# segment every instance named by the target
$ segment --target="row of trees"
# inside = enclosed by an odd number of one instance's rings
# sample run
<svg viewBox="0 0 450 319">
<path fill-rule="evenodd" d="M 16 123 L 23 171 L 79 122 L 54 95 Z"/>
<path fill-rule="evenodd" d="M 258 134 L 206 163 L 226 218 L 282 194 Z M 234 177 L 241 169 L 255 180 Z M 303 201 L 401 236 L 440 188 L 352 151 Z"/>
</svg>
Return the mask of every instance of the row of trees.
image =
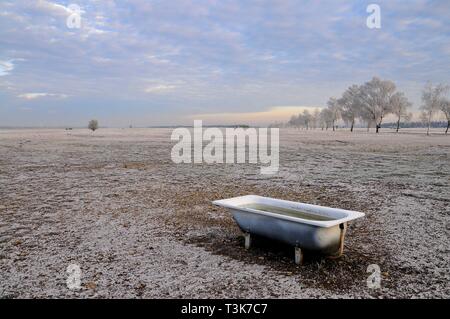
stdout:
<svg viewBox="0 0 450 319">
<path fill-rule="evenodd" d="M 313 112 L 306 110 L 297 116 L 293 115 L 287 125 L 298 127 L 303 127 L 307 129 L 319 127 L 323 129 L 331 128 L 335 130 L 337 121 L 342 119 L 350 128 L 352 132 L 357 120 L 367 124 L 367 129 L 374 125 L 378 134 L 383 121 L 387 115 L 392 114 L 395 116 L 397 124 L 397 133 L 399 129 L 401 121 L 409 121 L 412 117 L 412 113 L 409 111 L 412 105 L 403 92 L 397 90 L 395 83 L 388 80 L 384 80 L 374 77 L 373 79 L 361 85 L 352 85 L 344 92 L 340 98 L 330 98 L 327 103 L 327 107 L 321 110 L 317 109 Z M 429 128 L 433 117 L 438 111 L 442 111 L 446 116 L 448 123 L 446 131 L 447 134 L 450 124 L 450 100 L 444 95 L 449 91 L 449 87 L 441 84 L 434 86 L 430 83 L 425 86 L 422 96 L 421 119 L 428 125 L 427 134 L 429 134 Z"/>
</svg>

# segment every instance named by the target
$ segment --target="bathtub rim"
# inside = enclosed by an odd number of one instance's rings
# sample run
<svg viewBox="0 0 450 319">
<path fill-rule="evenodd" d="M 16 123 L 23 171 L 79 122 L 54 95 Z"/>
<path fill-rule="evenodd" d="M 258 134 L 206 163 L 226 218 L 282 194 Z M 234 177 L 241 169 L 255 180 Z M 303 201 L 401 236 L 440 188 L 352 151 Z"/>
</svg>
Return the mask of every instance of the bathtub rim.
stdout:
<svg viewBox="0 0 450 319">
<path fill-rule="evenodd" d="M 212 201 L 212 204 L 233 210 L 268 216 L 275 218 L 287 220 L 294 222 L 307 224 L 315 226 L 328 228 L 365 216 L 365 214 L 361 212 L 316 205 L 273 198 L 256 195 L 245 195 L 236 197 Z M 328 221 L 309 220 L 298 217 L 294 217 L 277 213 L 273 213 L 245 207 L 239 206 L 238 202 L 242 202 L 256 200 L 258 199 L 268 201 L 273 204 L 280 203 L 287 205 L 297 206 L 298 205 L 303 206 L 304 209 L 310 213 L 315 213 L 320 215 L 319 211 L 333 213 L 345 214 L 347 216 L 344 217 Z"/>
</svg>

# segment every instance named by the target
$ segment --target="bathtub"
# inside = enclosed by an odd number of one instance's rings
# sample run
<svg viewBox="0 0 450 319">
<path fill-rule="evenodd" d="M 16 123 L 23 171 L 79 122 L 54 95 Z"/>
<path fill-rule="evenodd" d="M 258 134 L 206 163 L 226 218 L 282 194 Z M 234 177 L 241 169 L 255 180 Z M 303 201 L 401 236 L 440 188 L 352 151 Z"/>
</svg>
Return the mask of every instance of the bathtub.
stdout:
<svg viewBox="0 0 450 319">
<path fill-rule="evenodd" d="M 292 245 L 295 249 L 295 263 L 302 264 L 304 251 L 312 251 L 334 257 L 342 256 L 347 222 L 364 216 L 364 213 L 334 208 L 276 199 L 252 195 L 237 197 L 213 201 L 214 205 L 224 207 L 230 210 L 236 222 L 245 235 L 245 248 L 249 249 L 251 245 L 251 235 L 259 235 Z"/>
</svg>

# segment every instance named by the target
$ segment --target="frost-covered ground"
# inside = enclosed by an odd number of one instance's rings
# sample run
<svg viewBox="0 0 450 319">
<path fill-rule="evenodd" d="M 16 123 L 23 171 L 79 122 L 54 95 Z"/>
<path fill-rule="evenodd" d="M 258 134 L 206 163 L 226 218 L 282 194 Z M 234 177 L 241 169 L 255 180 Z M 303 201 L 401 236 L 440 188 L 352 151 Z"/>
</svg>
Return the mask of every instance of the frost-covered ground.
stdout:
<svg viewBox="0 0 450 319">
<path fill-rule="evenodd" d="M 145 297 L 285 297 L 289 298 L 318 297 L 430 297 L 449 298 L 450 162 L 450 136 L 436 135 L 429 137 L 409 131 L 408 134 L 348 132 L 281 130 L 280 171 L 277 176 L 267 177 L 260 175 L 258 166 L 246 164 L 226 165 L 174 165 L 170 158 L 170 129 L 101 129 L 93 134 L 85 130 L 37 129 L 33 130 L 0 130 L 0 298 L 32 297 Z M 211 200 L 246 194 L 255 194 L 364 211 L 367 216 L 350 224 L 346 240 L 344 257 L 335 261 L 308 255 L 302 268 L 294 265 L 292 248 L 259 239 L 250 251 L 244 251 L 240 232 L 227 212 L 210 204 Z M 80 291 L 71 291 L 66 286 L 68 264 L 78 264 L 82 271 Z M 382 274 L 381 289 L 368 289 L 366 282 L 369 264 L 379 264 Z"/>
</svg>

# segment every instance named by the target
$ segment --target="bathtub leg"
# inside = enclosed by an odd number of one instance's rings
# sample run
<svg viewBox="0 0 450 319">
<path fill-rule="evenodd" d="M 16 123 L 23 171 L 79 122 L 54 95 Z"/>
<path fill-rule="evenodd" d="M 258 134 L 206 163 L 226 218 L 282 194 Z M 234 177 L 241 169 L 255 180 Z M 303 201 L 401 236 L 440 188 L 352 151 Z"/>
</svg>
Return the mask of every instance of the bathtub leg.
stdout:
<svg viewBox="0 0 450 319">
<path fill-rule="evenodd" d="M 302 265 L 303 261 L 303 253 L 300 247 L 295 247 L 295 264 L 300 265 Z"/>
<path fill-rule="evenodd" d="M 339 225 L 340 229 L 340 244 L 338 253 L 338 257 L 341 257 L 343 255 L 344 245 L 344 241 L 347 225 L 347 223 L 343 223 Z"/>
<path fill-rule="evenodd" d="M 344 245 L 344 240 L 347 227 L 347 223 L 343 223 L 339 225 L 340 231 L 339 247 L 338 251 L 335 255 L 329 256 L 329 258 L 334 259 L 341 257 L 343 255 Z"/>
<path fill-rule="evenodd" d="M 251 237 L 250 233 L 244 233 L 245 243 L 245 249 L 248 249 L 246 250 L 250 249 L 251 245 Z"/>
</svg>

